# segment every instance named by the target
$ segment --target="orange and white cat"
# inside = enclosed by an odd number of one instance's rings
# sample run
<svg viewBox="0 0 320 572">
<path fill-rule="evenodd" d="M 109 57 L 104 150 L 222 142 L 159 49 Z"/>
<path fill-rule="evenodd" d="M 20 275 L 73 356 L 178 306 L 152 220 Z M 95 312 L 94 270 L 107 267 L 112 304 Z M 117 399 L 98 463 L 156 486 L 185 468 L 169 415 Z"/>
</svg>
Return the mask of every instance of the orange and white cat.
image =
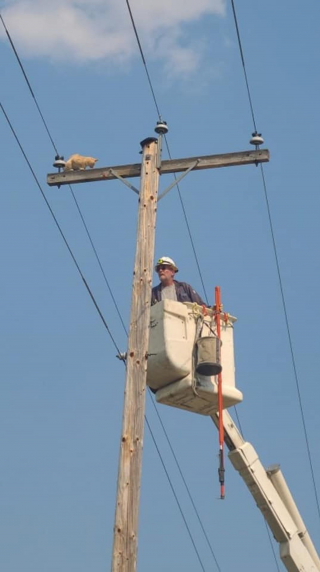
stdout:
<svg viewBox="0 0 320 572">
<path fill-rule="evenodd" d="M 82 156 L 78 154 L 73 154 L 73 155 L 69 157 L 65 164 L 64 171 L 77 170 L 85 170 L 87 166 L 94 169 L 95 163 L 99 160 L 94 158 Z"/>
</svg>

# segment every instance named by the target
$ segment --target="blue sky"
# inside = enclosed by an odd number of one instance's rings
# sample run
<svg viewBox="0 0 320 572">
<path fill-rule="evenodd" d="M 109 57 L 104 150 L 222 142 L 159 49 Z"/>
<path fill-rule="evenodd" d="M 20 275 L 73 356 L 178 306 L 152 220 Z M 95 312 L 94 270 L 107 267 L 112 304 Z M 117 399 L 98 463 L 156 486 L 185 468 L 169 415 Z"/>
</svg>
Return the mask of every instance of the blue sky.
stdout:
<svg viewBox="0 0 320 572">
<path fill-rule="evenodd" d="M 80 572 L 109 570 L 110 566 L 125 370 L 89 297 L 3 115 L 1 120 L 1 241 L 2 247 L 1 334 L 1 470 L 0 567 L 6 572 Z M 320 525 L 309 466 L 260 169 L 248 166 L 190 173 L 180 187 L 204 281 L 211 303 L 215 285 L 220 285 L 225 309 L 239 318 L 235 328 L 237 384 L 245 396 L 238 412 L 245 438 L 255 446 L 264 466 L 279 462 L 318 550 Z M 272 160 L 264 167 L 269 201 L 316 484 L 320 484 L 318 403 L 319 399 L 318 299 L 320 276 L 318 249 L 320 239 L 318 145 L 319 119 L 319 4 L 271 0 L 267 3 L 249 0 L 236 6 L 258 130 L 262 132 Z M 124 1 L 13 1 L 2 2 L 2 12 L 59 152 L 66 157 L 74 153 L 98 157 L 100 166 L 139 162 L 140 141 L 153 133 L 157 116 Z M 164 2 L 132 0 L 131 5 L 162 115 L 168 123 L 171 155 L 175 158 L 246 150 L 253 129 L 230 3 L 216 0 Z M 218 435 L 210 419 L 159 405 L 159 411 L 209 537 L 222 572 L 239 568 L 248 572 L 277 570 L 264 521 L 238 474 L 227 460 L 226 501 L 218 501 Z M 48 188 L 45 181 L 55 154 L 6 36 L 0 30 L 0 46 L 2 77 L 0 98 L 119 347 L 126 349 L 125 335 L 68 188 Z M 73 188 L 124 320 L 128 324 L 136 231 L 137 202 L 135 194 L 117 181 L 74 186 Z M 138 572 L 194 572 L 201 569 L 146 426 L 143 463 Z M 179 276 L 204 294 L 176 189 L 159 204 L 155 256 L 172 256 L 180 268 Z M 149 396 L 146 412 L 206 570 L 217 570 L 180 478 Z M 162 177 L 161 190 L 172 180 Z"/>
</svg>

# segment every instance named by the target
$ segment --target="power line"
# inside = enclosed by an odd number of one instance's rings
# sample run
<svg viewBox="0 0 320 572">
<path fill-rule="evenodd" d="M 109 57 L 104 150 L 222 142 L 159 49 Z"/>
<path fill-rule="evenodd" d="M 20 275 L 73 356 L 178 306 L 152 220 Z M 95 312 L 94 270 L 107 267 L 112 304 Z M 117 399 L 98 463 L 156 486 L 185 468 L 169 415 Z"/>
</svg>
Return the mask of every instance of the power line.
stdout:
<svg viewBox="0 0 320 572">
<path fill-rule="evenodd" d="M 289 322 L 280 267 L 271 213 L 268 196 L 267 188 L 263 166 L 260 164 L 261 173 L 263 186 L 267 209 L 269 223 L 275 259 L 284 314 L 293 368 L 295 381 L 298 397 L 299 406 L 301 415 L 303 428 L 311 474 L 319 519 L 320 519 L 320 507 L 318 494 L 317 490 L 309 440 L 302 402 L 300 386 L 295 359 Z M 240 52 L 250 106 L 255 131 L 257 131 L 252 101 L 246 69 L 240 34 L 234 0 L 231 1 L 234 19 L 238 40 L 238 44 Z"/>
<path fill-rule="evenodd" d="M 8 116 L 1 102 L 0 101 L 0 106 L 3 113 L 14 137 L 27 164 L 37 185 L 46 204 L 55 223 L 64 242 L 86 288 L 97 311 L 118 353 L 120 353 L 119 348 L 113 336 L 101 311 L 89 286 L 72 251 L 59 223 L 48 201 L 36 175 L 27 156 Z"/>
<path fill-rule="evenodd" d="M 276 556 L 274 548 L 272 541 L 270 532 L 269 528 L 265 519 L 264 518 L 265 525 L 267 532 L 271 549 L 273 554 L 274 559 L 276 567 L 278 572 L 281 572 L 279 566 Z"/>
<path fill-rule="evenodd" d="M 211 553 L 216 565 L 219 572 L 221 572 L 221 569 L 219 565 L 214 552 L 210 541 L 205 529 L 201 518 L 197 509 L 189 488 L 178 460 L 173 448 L 171 442 L 164 425 L 162 419 L 156 406 L 154 400 L 151 396 L 151 391 L 149 391 L 149 395 L 159 420 L 161 426 L 164 433 L 170 449 L 173 456 L 179 472 L 186 489 L 188 495 L 194 510 L 203 533 Z"/>
<path fill-rule="evenodd" d="M 130 17 L 138 45 L 140 53 L 145 69 L 149 85 L 155 105 L 158 115 L 160 121 L 161 119 L 161 115 L 160 111 L 155 94 L 149 73 L 146 61 L 143 52 L 141 44 L 135 23 L 130 5 L 128 0 L 126 0 L 126 2 Z"/>
<path fill-rule="evenodd" d="M 261 173 L 263 182 L 264 194 L 266 202 L 268 217 L 274 252 L 281 295 L 282 302 L 287 332 L 290 351 L 298 399 L 302 422 L 308 457 L 312 479 L 317 508 L 319 518 L 320 520 L 320 507 L 318 494 L 316 484 L 310 446 L 302 400 L 300 386 L 296 364 L 291 334 L 285 297 L 278 256 L 272 220 L 268 197 L 265 177 L 263 169 L 261 165 Z"/>
<path fill-rule="evenodd" d="M 95 246 L 83 215 L 78 202 L 72 189 L 71 185 L 68 185 L 77 208 L 85 229 L 98 263 L 111 297 L 119 318 L 121 322 L 123 329 L 128 337 L 128 333 L 118 305 L 113 293 L 110 285 L 104 270 L 99 256 Z"/>
<path fill-rule="evenodd" d="M 250 107 L 255 132 L 257 132 L 257 130 L 254 111 L 252 101 L 246 69 L 246 67 L 244 57 L 239 29 L 236 12 L 235 9 L 234 0 L 231 0 L 232 8 L 234 19 L 236 30 L 238 40 L 238 44 L 242 63 L 245 80 L 247 91 Z"/>
<path fill-rule="evenodd" d="M 158 454 L 172 491 L 178 506 L 180 513 L 182 517 L 187 530 L 191 541 L 197 556 L 202 569 L 205 572 L 205 569 L 199 553 L 192 535 L 191 531 L 189 527 L 185 516 L 182 510 L 182 508 L 174 488 L 166 467 L 159 449 L 155 439 L 149 423 L 145 415 L 145 419 L 150 433 Z"/>
<path fill-rule="evenodd" d="M 0 12 L 0 18 L 4 27 L 6 33 L 11 46 L 13 50 L 20 67 L 35 103 L 36 106 L 41 117 L 46 130 L 48 135 L 55 150 L 58 155 L 57 148 L 51 135 L 43 115 L 39 106 L 38 102 L 32 89 L 25 71 L 16 49 L 12 39 Z"/>
<path fill-rule="evenodd" d="M 196 251 L 195 246 L 190 227 L 186 211 L 182 197 L 179 185 L 178 183 L 176 184 L 181 205 L 187 228 L 188 233 L 195 259 L 198 271 L 204 292 L 207 305 L 209 305 L 208 297 L 205 286 L 198 258 Z M 172 159 L 167 138 L 165 136 L 165 141 L 168 154 L 170 159 Z M 175 172 L 174 174 L 174 178 L 177 179 Z"/>
<path fill-rule="evenodd" d="M 158 115 L 160 121 L 162 118 L 157 100 L 146 61 L 137 29 L 134 19 L 129 0 L 125 0 L 127 5 L 131 21 L 138 45 L 141 57 L 145 70 L 152 95 Z M 176 184 L 183 213 L 192 248 L 195 258 L 200 278 L 205 296 L 207 304 L 208 304 L 208 298 L 203 279 L 201 270 L 192 235 L 186 212 L 180 190 L 179 183 Z M 169 157 L 171 159 L 171 155 L 167 139 L 165 136 L 165 142 Z M 174 173 L 175 180 L 177 178 Z"/>
<path fill-rule="evenodd" d="M 237 407 L 238 406 L 234 405 L 234 409 L 237 420 L 242 437 L 244 435 L 241 424 L 237 409 Z"/>
<path fill-rule="evenodd" d="M 1 14 L 0 17 L 11 46 L 19 65 L 32 97 L 34 101 L 52 145 L 57 155 L 59 155 L 57 148 L 41 110 L 38 102 L 27 75 L 12 38 Z M 108 289 L 113 302 L 125 332 L 127 335 L 127 331 L 118 306 L 102 266 L 101 261 L 96 248 L 94 244 L 90 233 L 84 217 L 71 185 L 68 186 L 76 206 L 94 253 Z"/>
</svg>

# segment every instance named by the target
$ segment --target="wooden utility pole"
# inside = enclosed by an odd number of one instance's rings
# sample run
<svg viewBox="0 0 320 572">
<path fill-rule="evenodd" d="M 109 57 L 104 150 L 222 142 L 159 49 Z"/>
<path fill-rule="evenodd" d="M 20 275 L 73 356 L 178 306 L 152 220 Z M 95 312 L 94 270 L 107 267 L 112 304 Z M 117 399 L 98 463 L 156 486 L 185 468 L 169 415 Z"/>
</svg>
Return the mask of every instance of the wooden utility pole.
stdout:
<svg viewBox="0 0 320 572">
<path fill-rule="evenodd" d="M 112 564 L 112 572 L 136 572 L 140 488 L 141 476 L 147 366 L 148 352 L 151 293 L 159 174 L 182 172 L 178 180 L 190 171 L 194 170 L 261 163 L 269 161 L 269 153 L 266 149 L 252 151 L 169 160 L 161 162 L 161 136 L 168 131 L 165 123 L 158 122 L 156 132 L 160 135 L 159 139 L 149 138 L 142 141 L 142 163 L 99 168 L 90 170 L 70 171 L 48 174 L 47 179 L 48 186 L 58 186 L 86 182 L 111 180 L 117 178 L 139 194 L 139 207 L 136 250 L 132 293 L 130 325 L 126 366 L 126 378 L 119 464 Z M 140 191 L 127 182 L 127 178 L 140 176 Z M 54 165 L 60 168 L 63 162 L 58 156 Z M 158 197 L 163 197 L 172 185 Z"/>
<path fill-rule="evenodd" d="M 118 478 L 117 500 L 116 505 L 112 567 L 112 572 L 134 572 L 136 568 L 136 563 L 138 532 L 138 520 L 141 474 L 147 366 L 149 337 L 150 311 L 156 216 L 159 175 L 157 167 L 157 139 L 149 138 L 141 143 L 143 151 L 141 170 L 141 176 L 136 250 L 131 305 L 131 313 L 127 356 L 126 379 Z"/>
</svg>

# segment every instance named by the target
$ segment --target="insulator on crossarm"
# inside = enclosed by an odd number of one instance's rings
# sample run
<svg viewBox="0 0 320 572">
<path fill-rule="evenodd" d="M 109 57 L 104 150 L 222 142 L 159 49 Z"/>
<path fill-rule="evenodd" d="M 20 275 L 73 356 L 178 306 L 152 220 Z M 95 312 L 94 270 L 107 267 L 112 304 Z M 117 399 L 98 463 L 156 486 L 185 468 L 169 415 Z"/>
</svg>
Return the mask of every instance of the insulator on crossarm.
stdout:
<svg viewBox="0 0 320 572">
<path fill-rule="evenodd" d="M 253 134 L 252 132 L 252 137 L 250 140 L 250 144 L 251 144 L 257 147 L 258 146 L 262 145 L 264 143 L 264 139 L 262 138 L 261 133 L 254 132 Z"/>
<path fill-rule="evenodd" d="M 161 120 L 162 121 L 157 121 L 157 124 L 155 128 L 155 132 L 160 135 L 164 135 L 168 133 L 168 127 L 166 122 Z"/>
<path fill-rule="evenodd" d="M 60 172 L 60 169 L 64 168 L 66 163 L 63 156 L 56 155 L 55 158 L 53 165 L 53 167 L 58 168 Z"/>
</svg>

